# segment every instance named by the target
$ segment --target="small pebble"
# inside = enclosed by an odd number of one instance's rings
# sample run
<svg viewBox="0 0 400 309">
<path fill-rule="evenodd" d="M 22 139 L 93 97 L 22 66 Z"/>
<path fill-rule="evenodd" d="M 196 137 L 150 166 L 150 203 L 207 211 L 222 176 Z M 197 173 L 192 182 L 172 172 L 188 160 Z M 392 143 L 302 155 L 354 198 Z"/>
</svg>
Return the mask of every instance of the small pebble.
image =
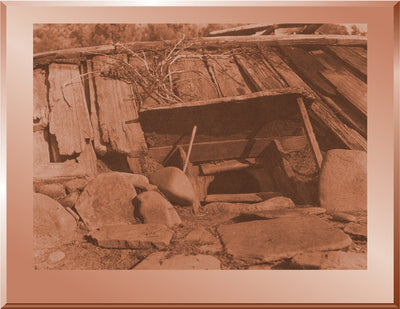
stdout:
<svg viewBox="0 0 400 309">
<path fill-rule="evenodd" d="M 58 251 L 53 252 L 49 255 L 48 260 L 49 263 L 56 263 L 64 259 L 65 257 L 65 253 L 61 251 L 58 250 Z"/>
</svg>

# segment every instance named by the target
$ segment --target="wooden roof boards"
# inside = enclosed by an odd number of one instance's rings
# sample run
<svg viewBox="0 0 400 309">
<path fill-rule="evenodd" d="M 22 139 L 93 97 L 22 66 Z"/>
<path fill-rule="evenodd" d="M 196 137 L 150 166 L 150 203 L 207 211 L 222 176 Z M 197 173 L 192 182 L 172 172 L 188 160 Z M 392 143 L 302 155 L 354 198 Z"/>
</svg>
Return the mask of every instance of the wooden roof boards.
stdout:
<svg viewBox="0 0 400 309">
<path fill-rule="evenodd" d="M 355 48 L 349 47 L 346 48 L 342 46 L 328 46 L 327 49 L 334 53 L 334 54 L 342 60 L 350 67 L 357 72 L 362 75 L 364 79 L 366 79 L 367 73 L 367 59 L 361 55 L 360 54 Z"/>
<path fill-rule="evenodd" d="M 320 71 L 320 72 L 337 90 L 343 96 L 352 104 L 365 115 L 367 114 L 367 85 L 353 74 L 339 61 L 331 55 L 321 50 L 310 51 L 314 56 L 323 66 Z"/>
<path fill-rule="evenodd" d="M 238 67 L 233 57 L 231 56 L 215 56 L 206 54 L 205 56 L 209 70 L 213 72 L 214 77 L 222 96 L 225 97 L 242 95 L 251 93 L 251 91 L 240 72 Z"/>
<path fill-rule="evenodd" d="M 172 64 L 170 70 L 171 70 L 172 80 L 177 96 L 184 102 L 196 101 L 216 98 L 219 97 L 218 89 L 211 77 L 203 60 L 195 54 L 190 55 L 189 53 L 186 57 L 181 57 Z"/>
</svg>

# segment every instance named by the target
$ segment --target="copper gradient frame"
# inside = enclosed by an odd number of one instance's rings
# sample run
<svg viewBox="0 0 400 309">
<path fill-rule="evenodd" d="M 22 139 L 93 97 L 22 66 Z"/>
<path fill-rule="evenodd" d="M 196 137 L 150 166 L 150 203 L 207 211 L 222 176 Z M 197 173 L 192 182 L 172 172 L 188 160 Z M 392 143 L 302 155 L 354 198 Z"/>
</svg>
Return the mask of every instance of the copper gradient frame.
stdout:
<svg viewBox="0 0 400 309">
<path fill-rule="evenodd" d="M 400 89 L 399 21 L 400 1 L 372 2 L 256 2 L 221 2 L 217 4 L 189 2 L 171 2 L 159 4 L 144 0 L 141 2 L 129 3 L 93 2 L 20 2 L 4 1 L 0 3 L 1 15 L 1 119 L 0 167 L 7 166 L 7 175 L 5 169 L 0 169 L 0 178 L 5 185 L 7 176 L 7 257 L 8 263 L 6 267 L 2 258 L 5 254 L 6 243 L 2 243 L 0 259 L 2 266 L 2 293 L 6 288 L 11 287 L 1 298 L 1 304 L 6 309 L 39 308 L 163 308 L 324 308 L 364 308 L 368 309 L 389 308 L 400 308 L 400 244 L 400 222 L 399 201 L 400 193 L 399 168 L 400 164 L 399 147 L 399 109 Z M 22 245 L 27 236 L 16 234 L 14 208 L 21 211 L 30 207 L 28 202 L 23 206 L 18 204 L 18 199 L 12 189 L 17 181 L 16 174 L 21 173 L 26 176 L 21 179 L 21 189 L 31 181 L 31 170 L 23 170 L 24 166 L 29 166 L 33 162 L 21 163 L 20 169 L 11 164 L 19 155 L 15 151 L 15 142 L 12 135 L 19 137 L 17 127 L 13 122 L 18 111 L 11 104 L 12 88 L 8 83 L 12 82 L 10 72 L 6 72 L 6 64 L 12 55 L 6 53 L 10 40 L 16 40 L 14 29 L 7 28 L 10 17 L 8 13 L 9 9 L 18 7 L 22 11 L 37 7 L 54 8 L 65 8 L 70 11 L 81 12 L 83 7 L 96 9 L 106 6 L 112 7 L 125 6 L 132 8 L 137 7 L 144 10 L 157 10 L 157 7 L 145 7 L 151 5 L 168 6 L 167 10 L 182 10 L 184 5 L 188 11 L 200 6 L 202 10 L 218 5 L 219 13 L 224 7 L 234 10 L 241 6 L 249 12 L 251 7 L 259 6 L 263 8 L 277 9 L 277 7 L 306 9 L 318 11 L 318 9 L 328 12 L 333 8 L 332 14 L 343 23 L 347 21 L 346 17 L 338 18 L 336 9 L 340 8 L 344 11 L 353 8 L 379 8 L 384 7 L 392 12 L 393 24 L 393 49 L 392 53 L 394 75 L 392 81 L 392 94 L 393 102 L 389 103 L 394 115 L 394 120 L 392 130 L 394 141 L 388 148 L 393 150 L 393 165 L 394 179 L 390 179 L 394 186 L 393 197 L 394 205 L 392 214 L 394 231 L 393 238 L 393 288 L 393 302 L 316 302 L 304 301 L 296 303 L 290 300 L 290 292 L 286 301 L 269 303 L 257 301 L 231 302 L 204 302 L 200 301 L 192 302 L 185 301 L 185 297 L 177 297 L 172 301 L 143 301 L 136 302 L 124 301 L 128 298 L 117 298 L 115 302 L 102 301 L 101 291 L 98 295 L 101 301 L 93 298 L 78 302 L 70 300 L 74 295 L 68 296 L 68 292 L 57 294 L 58 300 L 54 302 L 55 296 L 41 299 L 32 303 L 27 295 L 27 290 L 22 288 L 17 298 L 15 289 L 16 283 L 16 269 L 10 267 L 14 260 L 19 259 L 22 268 L 31 262 L 30 257 L 24 257 L 23 253 L 29 249 L 24 248 L 16 249 L 15 243 L 19 241 Z M 73 276 L 77 275 L 78 271 L 58 271 L 56 275 L 50 271 L 37 271 L 49 280 L 61 279 L 57 276 L 64 276 L 73 281 Z M 22 125 L 21 138 L 29 136 L 30 121 Z M 63 22 L 87 22 L 87 18 L 80 14 L 69 20 Z M 80 271 L 93 277 L 100 278 L 103 271 Z M 370 55 L 368 55 L 368 92 L 375 82 L 370 82 Z M 28 109 L 26 113 L 20 110 L 22 119 L 29 119 L 32 110 Z M 126 281 L 126 275 L 118 271 L 113 274 L 115 280 L 122 276 Z M 21 149 L 31 149 L 31 141 L 27 138 L 25 144 Z M 6 226 L 1 226 L 1 239 L 6 231 Z M 5 214 L 5 204 L 1 203 L 2 210 L 1 215 Z M 28 210 L 28 215 L 21 215 L 22 219 L 32 217 Z M 27 72 L 27 82 L 31 79 L 31 72 Z M 27 55 L 32 56 L 32 51 L 23 50 Z M 196 293 L 189 288 L 183 293 Z M 13 293 L 13 298 L 9 301 L 8 292 Z M 6 201 L 5 194 L 1 196 L 1 202 Z M 5 283 L 5 273 L 6 269 L 9 277 Z M 318 16 L 315 20 L 307 20 L 307 22 L 317 22 Z M 368 44 L 375 38 L 368 37 Z M 4 141 L 7 134 L 7 149 Z M 205 282 L 209 283 L 209 278 L 204 277 Z M 61 281 L 53 281 L 55 286 Z M 23 102 L 22 107 L 30 106 Z M 308 273 L 304 272 L 302 276 L 307 277 Z M 48 23 L 53 20 L 48 16 Z M 383 121 L 393 121 L 385 118 Z M 372 128 L 369 126 L 368 135 Z M 246 18 L 250 22 L 251 16 Z M 89 22 L 96 22 L 94 18 Z M 6 164 L 6 151 L 8 159 Z M 34 275 L 28 273 L 27 277 Z M 216 21 L 211 18 L 210 22 Z M 23 279 L 20 284 L 24 285 Z M 6 89 L 8 94 L 6 99 Z"/>
</svg>

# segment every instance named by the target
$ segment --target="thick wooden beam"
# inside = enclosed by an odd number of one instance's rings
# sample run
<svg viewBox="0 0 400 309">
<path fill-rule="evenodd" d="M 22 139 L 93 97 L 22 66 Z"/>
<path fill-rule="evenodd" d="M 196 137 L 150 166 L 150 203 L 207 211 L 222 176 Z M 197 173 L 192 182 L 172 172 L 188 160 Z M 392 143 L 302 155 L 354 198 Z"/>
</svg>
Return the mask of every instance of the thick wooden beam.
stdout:
<svg viewBox="0 0 400 309">
<path fill-rule="evenodd" d="M 208 203 L 217 202 L 240 203 L 254 203 L 261 202 L 268 199 L 274 197 L 279 196 L 282 194 L 275 192 L 261 192 L 259 193 L 252 193 L 230 194 L 217 194 L 207 195 L 204 200 L 204 202 Z"/>
<path fill-rule="evenodd" d="M 167 110 L 179 108 L 187 108 L 210 105 L 228 103 L 245 103 L 250 100 L 261 99 L 271 97 L 288 96 L 292 95 L 297 96 L 303 96 L 309 99 L 315 98 L 302 88 L 287 87 L 287 88 L 272 89 L 254 92 L 252 93 L 238 96 L 217 98 L 213 99 L 181 103 L 172 104 L 161 106 L 142 106 L 139 112 L 141 113 L 149 111 L 160 110 Z"/>
<path fill-rule="evenodd" d="M 272 35 L 266 36 L 238 36 L 216 37 L 210 37 L 191 40 L 187 40 L 189 49 L 208 48 L 216 47 L 221 48 L 229 48 L 246 44 L 260 43 L 271 46 L 288 45 L 332 45 L 355 46 L 366 46 L 367 42 L 366 37 L 349 35 L 294 35 L 276 36 Z M 103 55 L 114 54 L 118 52 L 128 52 L 124 49 L 119 49 L 114 45 L 106 45 L 102 46 L 97 46 L 58 50 L 49 52 L 38 53 L 34 55 L 34 66 L 42 65 L 46 65 L 52 62 L 58 62 L 67 61 L 72 58 L 89 58 L 98 55 Z M 126 47 L 133 50 L 145 50 L 164 49 L 168 46 L 174 45 L 172 41 L 156 41 L 152 42 L 141 42 L 127 43 Z"/>
<path fill-rule="evenodd" d="M 267 138 L 243 139 L 237 140 L 217 141 L 197 143 L 193 143 L 192 153 L 190 158 L 191 162 L 201 162 L 219 160 L 243 158 L 254 158 L 260 155 L 266 147 L 275 139 L 279 140 L 283 147 L 287 152 L 298 151 L 304 148 L 308 144 L 306 136 L 287 136 L 289 137 Z M 149 147 L 149 156 L 158 161 L 163 162 L 167 155 L 169 155 L 175 146 Z M 180 145 L 186 152 L 188 148 L 188 144 Z"/>
<path fill-rule="evenodd" d="M 216 174 L 216 173 L 229 171 L 238 170 L 250 167 L 255 165 L 256 163 L 256 159 L 254 158 L 247 158 L 249 159 L 237 160 L 227 160 L 222 162 L 214 163 L 208 163 L 200 164 L 200 166 L 201 170 L 204 175 L 209 175 Z"/>
<path fill-rule="evenodd" d="M 306 130 L 307 136 L 312 148 L 314 156 L 319 168 L 321 168 L 323 159 L 322 156 L 318 143 L 315 137 L 313 129 L 306 109 L 302 98 L 300 96 L 297 100 L 300 111 L 304 124 Z"/>
</svg>

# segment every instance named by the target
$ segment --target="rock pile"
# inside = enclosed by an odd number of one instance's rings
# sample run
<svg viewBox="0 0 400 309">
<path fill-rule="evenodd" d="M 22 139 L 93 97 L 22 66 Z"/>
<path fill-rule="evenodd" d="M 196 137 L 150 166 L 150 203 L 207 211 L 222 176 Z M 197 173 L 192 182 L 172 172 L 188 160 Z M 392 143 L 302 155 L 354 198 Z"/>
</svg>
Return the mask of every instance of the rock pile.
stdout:
<svg viewBox="0 0 400 309">
<path fill-rule="evenodd" d="M 365 269 L 367 232 L 366 223 L 366 190 L 365 155 L 359 152 L 343 150 L 328 151 L 321 171 L 320 188 L 320 205 L 296 205 L 290 198 L 280 195 L 271 195 L 264 200 L 251 203 L 212 202 L 200 207 L 200 203 L 187 176 L 175 167 L 167 167 L 158 170 L 148 178 L 142 175 L 117 172 L 102 173 L 91 179 L 76 178 L 65 182 L 35 184 L 34 203 L 34 243 L 36 267 L 43 269 L 72 269 L 80 258 L 83 251 L 97 252 L 88 256 L 96 261 L 85 261 L 85 265 L 110 268 L 118 269 L 122 267 L 136 270 L 159 269 Z"/>
</svg>

